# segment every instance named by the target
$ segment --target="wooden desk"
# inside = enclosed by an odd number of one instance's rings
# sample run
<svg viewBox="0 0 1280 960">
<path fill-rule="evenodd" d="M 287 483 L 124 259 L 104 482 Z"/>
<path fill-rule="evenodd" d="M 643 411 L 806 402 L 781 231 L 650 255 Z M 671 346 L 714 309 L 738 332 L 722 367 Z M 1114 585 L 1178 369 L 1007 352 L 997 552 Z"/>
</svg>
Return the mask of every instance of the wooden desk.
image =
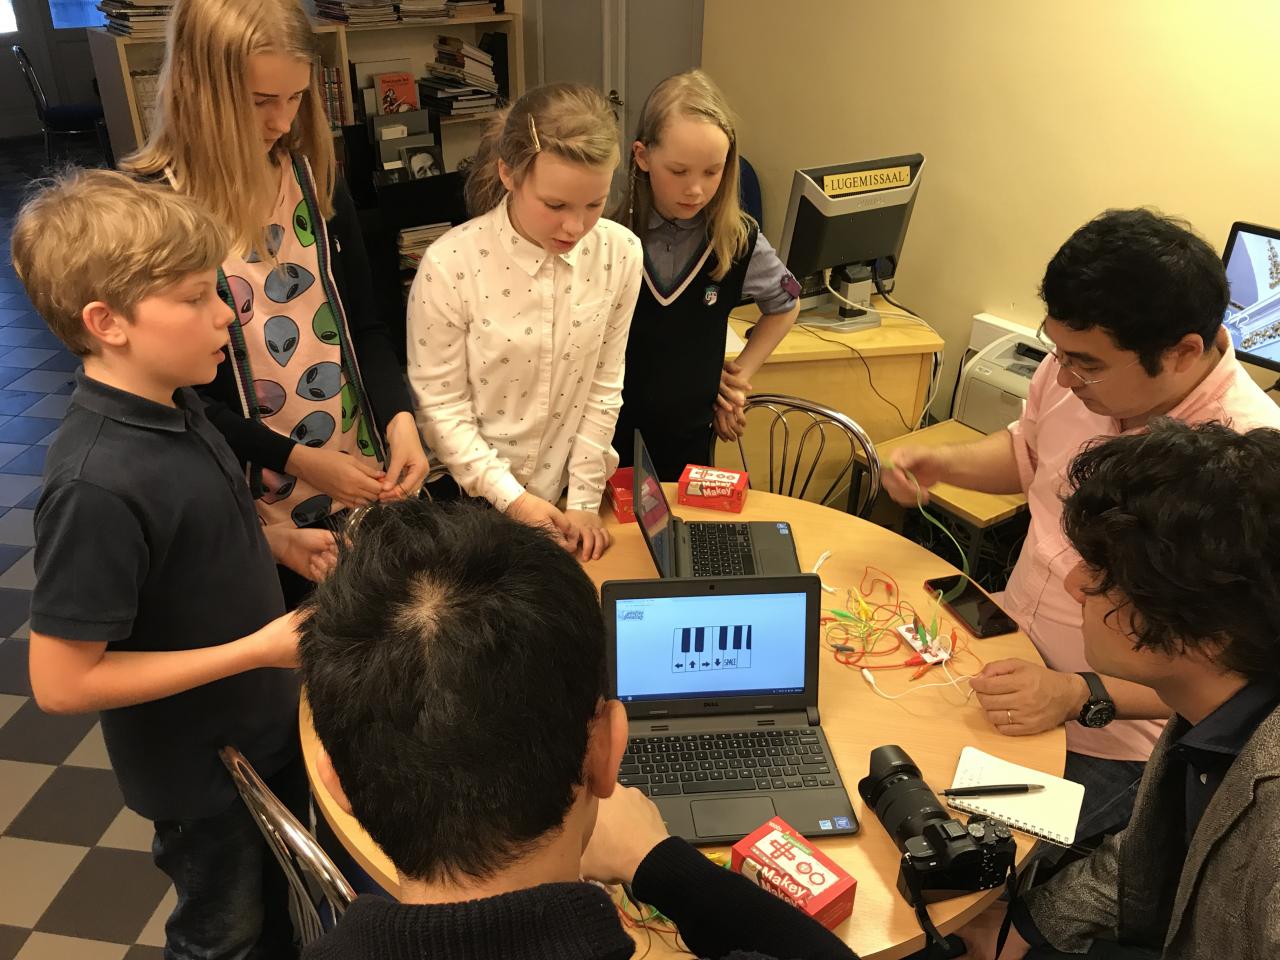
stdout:
<svg viewBox="0 0 1280 960">
<path fill-rule="evenodd" d="M 893 703 L 875 696 L 856 670 L 841 666 L 824 652 L 820 672 L 820 711 L 829 742 L 863 829 L 855 836 L 819 840 L 820 847 L 858 880 L 853 917 L 837 930 L 863 959 L 895 960 L 923 947 L 924 940 L 911 909 L 895 890 L 900 854 L 876 818 L 856 794 L 856 783 L 866 772 L 870 749 L 883 744 L 898 743 L 910 753 L 935 791 L 950 784 L 961 748 L 970 744 L 1018 763 L 1060 775 L 1065 761 L 1065 736 L 1062 728 L 1031 737 L 1004 737 L 989 726 L 975 701 L 963 704 L 963 695 L 950 688 L 932 688 Z M 956 573 L 950 565 L 890 531 L 818 505 L 758 492 L 750 493 L 743 519 L 788 519 L 794 527 L 802 569 L 810 569 L 823 550 L 833 551 L 821 571 L 824 582 L 840 590 L 858 584 L 868 563 L 895 575 L 907 599 L 925 604 L 924 579 Z M 317 779 L 315 769 L 316 741 L 305 702 L 299 711 L 304 756 L 318 806 L 344 846 L 375 880 L 394 894 L 398 886 L 390 863 L 354 820 L 340 810 Z M 620 525 L 610 516 L 615 543 L 605 557 L 585 567 L 597 584 L 610 579 L 653 577 L 655 571 L 635 523 Z M 997 890 L 932 904 L 930 914 L 943 933 L 952 931 L 995 899 Z M 1039 661 L 1026 635 L 1014 634 L 971 643 L 983 661 L 1015 656 Z M 883 670 L 876 679 L 887 693 L 898 693 L 910 687 L 909 673 Z M 725 519 L 725 514 L 681 507 L 684 518 Z M 1025 858 L 1033 842 L 1019 834 L 1019 863 Z M 650 956 L 673 956 L 655 936 Z"/>
</svg>

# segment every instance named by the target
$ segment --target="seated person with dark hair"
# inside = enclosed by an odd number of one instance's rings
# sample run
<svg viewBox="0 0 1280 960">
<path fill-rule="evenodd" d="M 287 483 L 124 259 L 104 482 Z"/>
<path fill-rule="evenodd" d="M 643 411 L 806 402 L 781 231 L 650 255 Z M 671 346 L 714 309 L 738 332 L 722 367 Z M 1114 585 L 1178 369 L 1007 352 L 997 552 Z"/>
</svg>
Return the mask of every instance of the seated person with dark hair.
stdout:
<svg viewBox="0 0 1280 960">
<path fill-rule="evenodd" d="M 1258 428 L 1242 436 L 1217 423 L 1191 427 L 1162 419 L 1146 434 L 1114 439 L 1088 449 L 1073 461 L 1064 515 L 1066 534 L 1082 560 L 1068 578 L 1068 588 L 1082 610 L 1085 652 L 1095 670 L 1152 688 L 1175 712 L 1148 762 L 1129 827 L 1025 896 L 1013 909 L 1014 928 L 1001 958 L 1093 957 L 1192 960 L 1280 957 L 1280 613 L 1280 514 L 1273 503 L 1280 486 L 1280 431 Z M 961 931 L 973 958 L 990 958 L 1004 907 L 999 905 Z"/>
<path fill-rule="evenodd" d="M 605 629 L 595 588 L 578 563 L 542 531 L 470 504 L 437 505 L 417 500 L 379 506 L 365 517 L 333 576 L 315 593 L 300 645 L 300 659 L 314 724 L 324 750 L 317 765 L 326 788 L 359 821 L 392 861 L 400 879 L 400 903 L 362 895 L 333 930 L 306 951 L 309 960 L 383 958 L 628 958 L 635 948 L 606 892 L 581 878 L 630 882 L 637 898 L 662 910 L 698 956 L 854 958 L 839 938 L 784 902 L 706 859 L 685 841 L 668 836 L 655 806 L 636 790 L 615 785 L 629 730 L 623 706 L 606 698 Z"/>
<path fill-rule="evenodd" d="M 1085 660 L 1079 609 L 1063 584 L 1077 559 L 1062 533 L 1060 495 L 1067 466 L 1084 445 L 1097 438 L 1135 433 L 1162 414 L 1184 422 L 1221 421 L 1241 432 L 1256 427 L 1280 427 L 1280 411 L 1237 361 L 1223 324 L 1229 290 L 1223 265 L 1213 248 L 1181 221 L 1145 209 L 1109 210 L 1078 229 L 1057 251 L 1046 268 L 1040 291 L 1047 311 L 1041 331 L 1052 341 L 1051 352 L 1033 378 L 1023 415 L 1008 428 L 974 443 L 933 448 L 900 448 L 884 476 L 884 486 L 897 501 L 915 506 L 917 491 L 907 469 L 924 490 L 938 482 L 994 493 L 1026 493 L 1031 525 L 1001 603 L 1033 641 L 1045 664 L 1010 658 L 988 664 L 971 685 L 991 724 L 1005 735 L 1030 735 L 1067 723 L 1066 776 L 1086 786 L 1079 836 L 1085 842 L 1119 830 L 1129 817 L 1142 768 L 1162 730 L 1168 709 L 1148 687 L 1113 676 L 1094 676 Z"/>
</svg>

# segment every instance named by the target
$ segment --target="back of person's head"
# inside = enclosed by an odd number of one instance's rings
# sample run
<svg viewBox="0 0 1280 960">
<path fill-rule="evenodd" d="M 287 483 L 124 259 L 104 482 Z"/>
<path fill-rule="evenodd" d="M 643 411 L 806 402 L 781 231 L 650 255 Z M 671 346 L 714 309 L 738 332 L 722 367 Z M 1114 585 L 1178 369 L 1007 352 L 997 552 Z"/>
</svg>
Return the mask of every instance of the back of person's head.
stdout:
<svg viewBox="0 0 1280 960">
<path fill-rule="evenodd" d="M 749 235 L 749 219 L 740 206 L 740 168 L 734 116 L 722 92 L 706 73 L 696 69 L 666 78 L 651 91 L 641 111 L 634 140 L 648 148 L 660 144 L 665 130 L 674 118 L 681 117 L 714 125 L 726 135 L 729 145 L 718 190 L 705 209 L 710 240 L 717 262 L 713 277 L 721 280 L 744 249 Z M 640 169 L 633 153 L 630 159 L 626 188 L 618 219 L 642 238 L 646 235 L 654 203 L 648 176 Z"/>
<path fill-rule="evenodd" d="M 442 505 L 415 500 L 377 507 L 365 517 L 331 577 L 316 588 L 300 643 L 301 668 L 316 729 L 354 814 L 403 875 L 428 882 L 482 880 L 504 869 L 561 827 L 583 777 L 589 731 L 606 689 L 604 627 L 595 588 L 577 562 L 543 532 L 471 504 Z"/>
<path fill-rule="evenodd" d="M 1159 374 L 1162 354 L 1189 334 L 1198 334 L 1206 350 L 1211 346 L 1224 318 L 1229 293 L 1224 267 L 1214 250 L 1185 222 L 1144 208 L 1109 210 L 1077 229 L 1048 263 L 1040 290 L 1048 316 L 1074 330 L 1104 329 L 1119 348 L 1137 353 L 1144 370 L 1151 376 Z"/>
<path fill-rule="evenodd" d="M 618 128 L 609 103 L 598 90 L 582 84 L 561 83 L 541 86 L 530 90 L 490 120 L 483 135 L 465 185 L 466 204 L 473 217 L 491 210 L 504 199 L 506 192 L 499 173 L 499 160 L 504 164 L 518 186 L 541 154 L 550 154 L 569 162 L 592 168 L 612 168 L 618 161 Z"/>
<path fill-rule="evenodd" d="M 258 54 L 280 54 L 308 65 L 311 79 L 289 132 L 277 146 L 306 156 L 314 172 L 321 216 L 331 217 L 335 172 L 333 141 L 323 111 L 317 71 L 321 49 L 307 13 L 298 0 L 177 0 L 171 13 L 155 111 L 147 143 L 120 164 L 123 170 L 152 179 L 170 170 L 180 190 L 197 198 L 227 227 L 237 253 L 266 250 L 266 221 L 279 191 L 279 176 L 263 145 L 248 76 L 251 57 Z"/>
<path fill-rule="evenodd" d="M 1255 429 L 1241 435 L 1216 422 L 1193 426 L 1171 419 L 1154 420 L 1148 432 L 1114 438 L 1087 448 L 1072 463 L 1069 474 L 1072 491 L 1065 501 L 1064 524 L 1067 537 L 1096 577 L 1094 592 L 1115 596 L 1132 607 L 1134 646 L 1175 656 L 1189 648 L 1204 653 L 1223 668 L 1250 677 L 1280 677 L 1280 511 L 1275 508 L 1276 491 L 1280 489 L 1280 430 Z"/>
<path fill-rule="evenodd" d="M 72 169 L 41 184 L 20 210 L 11 235 L 12 261 L 33 305 L 52 331 L 78 357 L 92 353 L 94 341 L 85 328 L 81 312 L 88 303 L 100 301 L 127 318 L 139 302 L 191 274 L 215 268 L 226 256 L 228 244 L 225 232 L 197 202 L 161 186 L 141 183 L 115 171 Z"/>
</svg>

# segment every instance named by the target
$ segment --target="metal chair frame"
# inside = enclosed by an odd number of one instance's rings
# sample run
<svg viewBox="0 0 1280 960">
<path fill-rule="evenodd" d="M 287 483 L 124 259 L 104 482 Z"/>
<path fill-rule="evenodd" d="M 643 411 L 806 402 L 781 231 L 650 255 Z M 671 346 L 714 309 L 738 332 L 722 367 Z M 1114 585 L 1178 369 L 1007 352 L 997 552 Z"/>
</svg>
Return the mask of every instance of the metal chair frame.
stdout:
<svg viewBox="0 0 1280 960">
<path fill-rule="evenodd" d="M 246 759 L 236 748 L 229 746 L 220 750 L 220 757 L 230 773 L 240 794 L 281 867 L 289 883 L 293 910 L 299 924 L 302 943 L 305 947 L 324 934 L 324 925 L 317 906 L 317 895 L 328 903 L 336 920 L 356 898 L 354 890 L 311 834 L 272 792 Z"/>
<path fill-rule="evenodd" d="M 768 409 L 773 415 L 769 436 L 768 491 L 805 499 L 826 446 L 828 427 L 839 431 L 849 444 L 849 454 L 823 495 L 816 501 L 826 506 L 840 492 L 848 488 L 847 513 L 865 518 L 879 493 L 881 466 L 874 444 L 860 425 L 847 415 L 803 398 L 779 394 L 759 394 L 748 397 L 744 412 L 748 414 L 755 409 Z M 787 418 L 797 413 L 808 419 L 795 446 L 794 457 L 790 457 L 792 427 Z M 755 486 L 756 474 L 751 471 L 742 438 L 738 439 L 738 449 L 742 464 L 748 473 L 751 486 Z M 801 483 L 800 478 L 811 436 L 816 431 L 817 445 Z M 869 481 L 865 493 L 859 497 L 861 469 L 866 471 Z M 856 462 L 856 451 L 860 446 L 866 459 L 865 467 Z M 782 432 L 781 450 L 777 453 L 779 426 Z"/>
<path fill-rule="evenodd" d="M 57 134 L 73 135 L 92 132 L 96 134 L 109 162 L 112 158 L 104 120 L 100 115 L 92 128 L 76 129 L 52 129 L 48 122 L 49 102 L 42 85 L 28 56 L 20 44 L 12 44 L 11 49 L 35 102 L 37 114 L 42 130 L 45 145 L 47 162 L 51 167 L 54 161 L 52 135 Z"/>
</svg>

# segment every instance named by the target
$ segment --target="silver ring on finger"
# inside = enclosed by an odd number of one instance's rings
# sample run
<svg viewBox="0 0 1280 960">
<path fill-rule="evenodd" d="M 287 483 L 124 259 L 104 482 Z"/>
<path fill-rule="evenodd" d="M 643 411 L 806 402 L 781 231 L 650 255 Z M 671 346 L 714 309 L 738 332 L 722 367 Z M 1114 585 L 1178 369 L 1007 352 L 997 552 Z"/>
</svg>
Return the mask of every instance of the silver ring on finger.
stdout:
<svg viewBox="0 0 1280 960">
<path fill-rule="evenodd" d="M 1007 725 L 1013 725 L 1014 722 L 1012 716 L 1011 710 L 1007 709 L 1006 712 L 1007 721 Z"/>
</svg>

